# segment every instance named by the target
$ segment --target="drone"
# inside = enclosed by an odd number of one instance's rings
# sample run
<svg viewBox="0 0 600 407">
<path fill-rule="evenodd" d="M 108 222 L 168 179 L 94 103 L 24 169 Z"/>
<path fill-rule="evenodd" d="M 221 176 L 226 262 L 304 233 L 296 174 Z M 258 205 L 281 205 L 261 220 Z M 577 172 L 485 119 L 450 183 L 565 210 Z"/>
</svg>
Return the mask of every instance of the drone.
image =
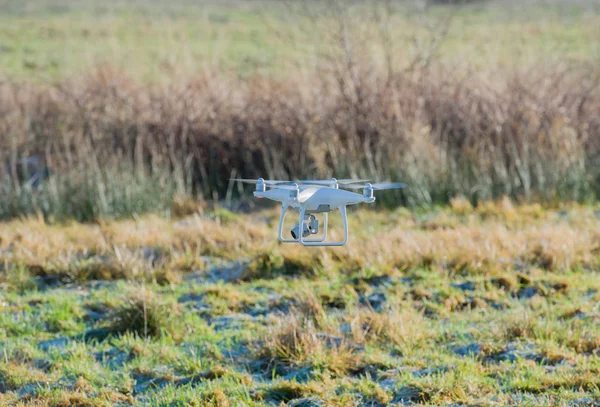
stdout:
<svg viewBox="0 0 600 407">
<path fill-rule="evenodd" d="M 305 246 L 344 246 L 348 240 L 348 226 L 346 206 L 362 203 L 371 203 L 375 202 L 374 191 L 404 188 L 407 184 L 397 183 L 367 183 L 371 180 L 354 179 L 302 180 L 291 181 L 269 180 L 259 179 L 234 179 L 230 180 L 257 185 L 253 197 L 267 199 L 280 202 L 282 206 L 278 230 L 279 240 L 284 243 L 299 243 Z M 344 228 L 344 239 L 340 241 L 327 241 L 328 214 L 337 209 L 341 212 Z M 291 238 L 284 238 L 283 231 L 285 216 L 289 209 L 299 211 L 299 222 L 290 230 Z M 323 214 L 323 230 L 322 235 L 315 237 L 308 237 L 319 234 L 319 221 L 315 214 Z M 349 191 L 345 189 L 363 189 L 363 195 Z"/>
</svg>

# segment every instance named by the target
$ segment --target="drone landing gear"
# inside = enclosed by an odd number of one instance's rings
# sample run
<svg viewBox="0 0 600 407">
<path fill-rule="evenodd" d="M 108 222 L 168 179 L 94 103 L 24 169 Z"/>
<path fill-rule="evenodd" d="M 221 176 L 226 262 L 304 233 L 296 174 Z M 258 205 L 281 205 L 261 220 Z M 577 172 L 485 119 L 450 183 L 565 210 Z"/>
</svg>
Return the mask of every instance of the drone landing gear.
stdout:
<svg viewBox="0 0 600 407">
<path fill-rule="evenodd" d="M 339 208 L 343 220 L 344 230 L 344 240 L 336 242 L 326 242 L 328 225 L 328 213 L 324 211 L 323 237 L 306 239 L 305 238 L 305 232 L 307 236 L 311 233 L 311 229 L 308 229 L 304 222 L 306 217 L 305 210 L 300 208 L 299 222 L 292 230 L 293 239 L 283 237 L 283 226 L 286 213 L 289 207 L 287 206 L 282 206 L 278 232 L 280 241 L 286 243 L 300 243 L 305 246 L 342 246 L 346 244 L 348 239 L 348 225 L 345 205 Z"/>
</svg>

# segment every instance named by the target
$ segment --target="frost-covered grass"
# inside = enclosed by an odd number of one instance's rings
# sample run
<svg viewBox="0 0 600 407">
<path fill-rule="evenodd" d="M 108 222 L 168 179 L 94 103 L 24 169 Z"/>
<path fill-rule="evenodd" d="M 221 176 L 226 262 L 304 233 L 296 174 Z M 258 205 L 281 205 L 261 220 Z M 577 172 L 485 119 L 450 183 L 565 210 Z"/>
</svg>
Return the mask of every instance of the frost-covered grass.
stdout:
<svg viewBox="0 0 600 407">
<path fill-rule="evenodd" d="M 341 249 L 312 249 L 276 243 L 274 227 L 278 214 L 270 210 L 246 215 L 211 209 L 172 221 L 157 217 L 86 224 L 47 225 L 35 218 L 0 224 L 0 394 L 0 404 L 53 406 L 156 405 L 301 405 L 368 406 L 391 405 L 591 405 L 600 399 L 600 224 L 598 208 L 570 205 L 547 209 L 534 205 L 514 206 L 507 200 L 472 208 L 466 200 L 454 200 L 451 206 L 425 212 L 393 211 L 351 211 L 351 242 Z"/>
</svg>

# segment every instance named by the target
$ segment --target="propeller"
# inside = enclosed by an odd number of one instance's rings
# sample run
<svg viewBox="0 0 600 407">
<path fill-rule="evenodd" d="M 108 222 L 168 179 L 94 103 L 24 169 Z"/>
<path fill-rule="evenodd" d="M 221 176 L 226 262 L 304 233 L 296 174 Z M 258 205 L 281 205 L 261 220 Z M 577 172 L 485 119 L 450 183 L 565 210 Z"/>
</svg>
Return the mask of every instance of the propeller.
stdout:
<svg viewBox="0 0 600 407">
<path fill-rule="evenodd" d="M 360 185 L 350 184 L 344 185 L 344 188 L 353 189 L 362 189 L 370 187 L 373 190 L 381 190 L 398 189 L 406 187 L 408 185 L 401 183 L 374 183 L 376 184 L 372 184 Z"/>
<path fill-rule="evenodd" d="M 263 180 L 264 184 L 267 185 L 289 184 L 291 185 L 292 183 L 291 181 L 271 180 Z M 252 184 L 256 184 L 260 181 L 257 179 L 229 179 L 230 181 L 234 181 Z"/>
<path fill-rule="evenodd" d="M 337 180 L 338 184 L 343 185 L 359 183 L 365 183 L 371 181 L 370 179 L 339 179 L 341 180 Z"/>
<path fill-rule="evenodd" d="M 290 184 L 285 184 L 267 185 L 271 188 L 276 189 L 281 189 L 294 191 L 297 190 L 297 185 L 292 184 L 294 183 L 288 183 Z"/>
<path fill-rule="evenodd" d="M 292 191 L 296 191 L 299 185 L 295 182 L 290 181 L 272 180 L 263 180 L 263 185 L 270 188 L 288 190 Z M 247 183 L 252 184 L 258 184 L 260 180 L 256 179 L 230 179 L 230 181 L 235 181 Z"/>
<path fill-rule="evenodd" d="M 330 179 L 328 180 L 299 180 L 294 182 L 305 184 L 322 185 L 330 185 L 334 183 L 335 181 L 339 185 L 344 185 L 358 183 L 363 183 L 371 181 L 368 179 L 340 179 L 332 180 L 334 179 Z"/>
<path fill-rule="evenodd" d="M 289 186 L 294 187 L 294 184 L 310 185 L 319 186 L 325 185 L 325 186 L 333 184 L 335 181 L 339 185 L 348 185 L 352 184 L 369 182 L 369 179 L 344 179 L 334 180 L 331 179 L 327 180 L 298 180 L 294 181 L 272 180 L 262 180 L 266 186 L 281 188 L 285 185 Z M 229 179 L 232 181 L 247 183 L 252 184 L 256 184 L 260 181 L 257 179 Z"/>
</svg>

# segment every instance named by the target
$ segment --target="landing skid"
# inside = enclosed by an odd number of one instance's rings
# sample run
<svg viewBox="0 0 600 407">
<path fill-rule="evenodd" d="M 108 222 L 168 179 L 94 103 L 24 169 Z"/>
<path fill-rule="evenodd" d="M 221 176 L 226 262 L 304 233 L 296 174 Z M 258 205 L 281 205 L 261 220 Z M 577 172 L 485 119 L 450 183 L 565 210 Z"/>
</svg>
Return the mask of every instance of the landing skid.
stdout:
<svg viewBox="0 0 600 407">
<path fill-rule="evenodd" d="M 305 239 L 302 232 L 305 213 L 305 209 L 300 209 L 299 223 L 298 224 L 299 235 L 297 239 L 283 237 L 283 227 L 285 216 L 289 206 L 282 206 L 278 231 L 279 239 L 281 242 L 288 243 L 300 243 L 305 246 L 342 246 L 346 244 L 348 239 L 348 227 L 346 207 L 342 206 L 338 208 L 343 219 L 344 231 L 344 240 L 337 242 L 326 242 L 328 225 L 328 213 L 324 212 L 323 236 L 319 238 L 313 238 Z"/>
</svg>

